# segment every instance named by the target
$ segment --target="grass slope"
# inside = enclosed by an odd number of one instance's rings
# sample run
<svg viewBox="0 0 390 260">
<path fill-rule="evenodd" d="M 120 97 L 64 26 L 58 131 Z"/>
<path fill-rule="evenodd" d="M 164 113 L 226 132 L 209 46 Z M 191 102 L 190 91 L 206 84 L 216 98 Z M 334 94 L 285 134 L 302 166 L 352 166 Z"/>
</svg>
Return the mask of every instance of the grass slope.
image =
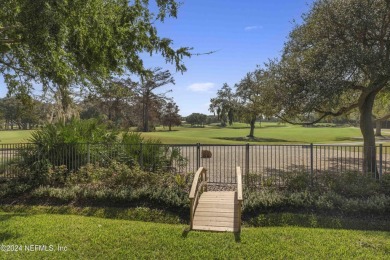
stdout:
<svg viewBox="0 0 390 260">
<path fill-rule="evenodd" d="M 1 249 L 6 245 L 21 245 L 23 250 L 16 252 L 8 252 L 0 251 L 0 259 L 73 259 L 77 258 L 86 259 L 137 259 L 142 258 L 165 259 L 191 259 L 196 258 L 217 259 L 252 259 L 275 258 L 326 259 L 330 258 L 345 259 L 385 259 L 390 252 L 390 237 L 389 232 L 319 229 L 288 227 L 244 228 L 240 237 L 231 233 L 183 232 L 186 226 L 122 220 L 118 220 L 68 215 L 33 215 L 17 213 L 8 213 L 0 212 L 0 231 Z M 46 245 L 48 250 L 53 245 L 53 251 L 26 251 L 25 245 Z M 66 251 L 58 251 L 58 246 L 66 247 Z"/>
</svg>

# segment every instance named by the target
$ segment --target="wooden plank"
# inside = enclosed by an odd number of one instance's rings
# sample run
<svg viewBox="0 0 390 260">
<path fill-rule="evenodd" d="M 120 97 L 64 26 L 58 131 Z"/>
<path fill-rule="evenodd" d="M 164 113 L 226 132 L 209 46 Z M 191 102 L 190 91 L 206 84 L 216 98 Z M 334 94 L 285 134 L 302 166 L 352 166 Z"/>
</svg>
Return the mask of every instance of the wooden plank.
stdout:
<svg viewBox="0 0 390 260">
<path fill-rule="evenodd" d="M 231 200 L 231 201 L 235 200 L 235 197 L 220 197 L 204 196 L 200 196 L 201 199 L 210 200 Z"/>
<path fill-rule="evenodd" d="M 235 191 L 229 192 L 224 191 L 222 192 L 208 191 L 210 192 L 204 192 L 203 191 L 202 196 L 209 197 L 234 197 L 235 193 L 236 193 Z"/>
<path fill-rule="evenodd" d="M 201 201 L 203 202 L 201 202 L 197 203 L 206 207 L 211 207 L 222 208 L 228 206 L 234 207 L 234 205 L 238 205 L 237 203 L 235 204 L 234 202 L 226 201 Z"/>
<path fill-rule="evenodd" d="M 205 207 L 222 208 L 234 208 L 235 205 L 239 205 L 231 202 L 225 202 L 227 203 L 221 202 L 204 202 L 200 203 L 199 201 L 198 206 L 199 207 Z"/>
<path fill-rule="evenodd" d="M 235 204 L 239 205 L 238 204 L 238 200 L 237 202 L 229 200 L 225 200 L 211 199 L 200 199 L 199 202 L 200 203 L 208 204 L 213 203 L 230 204 L 234 205 Z"/>
<path fill-rule="evenodd" d="M 232 201 L 232 202 L 236 200 L 233 196 L 232 198 L 226 197 L 222 197 L 218 198 L 214 197 L 202 197 L 201 195 L 200 199 L 203 200 L 209 200 L 224 201 Z"/>
<path fill-rule="evenodd" d="M 206 217 L 204 216 L 213 217 L 231 217 L 233 216 L 238 217 L 236 213 L 235 215 L 236 212 L 232 211 L 233 212 L 226 212 L 208 211 L 196 211 L 195 215 L 198 217 Z"/>
<path fill-rule="evenodd" d="M 206 221 L 194 220 L 194 225 L 203 226 L 221 227 L 229 227 L 233 228 L 238 225 L 238 221 L 234 222 L 230 222 L 212 221 Z"/>
<path fill-rule="evenodd" d="M 241 201 L 243 200 L 242 191 L 242 177 L 241 168 L 239 167 L 236 168 L 237 180 L 237 199 Z"/>
<path fill-rule="evenodd" d="M 198 212 L 235 212 L 235 209 L 233 208 L 197 208 L 195 213 Z"/>
<path fill-rule="evenodd" d="M 228 193 L 232 194 L 236 192 L 234 191 L 209 191 L 204 193 L 213 194 L 230 194 Z"/>
<path fill-rule="evenodd" d="M 198 221 L 213 221 L 230 222 L 234 222 L 238 220 L 238 218 L 232 215 L 230 216 L 197 216 L 193 219 L 196 219 Z"/>
<path fill-rule="evenodd" d="M 239 230 L 236 228 L 220 227 L 201 226 L 193 226 L 193 229 L 196 230 L 210 231 L 227 232 L 236 232 Z"/>
<path fill-rule="evenodd" d="M 224 196 L 220 197 L 208 196 L 202 196 L 201 194 L 200 198 L 202 199 L 211 200 L 209 199 L 222 200 L 233 200 L 231 201 L 235 200 L 235 196 Z"/>
</svg>

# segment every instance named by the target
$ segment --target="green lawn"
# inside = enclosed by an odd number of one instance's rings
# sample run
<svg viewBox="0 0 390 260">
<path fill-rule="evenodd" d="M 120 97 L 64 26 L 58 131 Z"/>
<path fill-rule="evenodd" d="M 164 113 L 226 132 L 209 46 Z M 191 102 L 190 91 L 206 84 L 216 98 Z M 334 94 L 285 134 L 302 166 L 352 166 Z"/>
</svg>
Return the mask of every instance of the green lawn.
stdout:
<svg viewBox="0 0 390 260">
<path fill-rule="evenodd" d="M 351 142 L 360 141 L 361 134 L 359 129 L 355 127 L 317 127 L 311 128 L 289 125 L 279 125 L 275 123 L 262 123 L 262 127 L 257 126 L 255 130 L 255 136 L 262 141 L 256 143 L 271 144 L 282 144 L 305 143 L 324 143 Z M 233 127 L 222 128 L 216 127 L 194 128 L 188 128 L 182 127 L 174 128 L 175 131 L 164 131 L 159 127 L 156 132 L 146 133 L 142 135 L 147 138 L 160 138 L 164 143 L 181 144 L 192 144 L 196 143 L 209 144 L 240 144 L 249 142 L 245 138 L 249 133 L 249 127 L 245 124 L 234 124 Z M 238 141 L 239 138 L 244 139 Z"/>
<path fill-rule="evenodd" d="M 290 125 L 280 125 L 276 123 L 262 123 L 260 128 L 258 123 L 256 126 L 255 135 L 259 142 L 252 142 L 258 144 L 283 144 L 306 143 L 339 143 L 362 142 L 360 129 L 355 127 L 306 127 Z M 193 144 L 197 143 L 206 144 L 241 144 L 249 142 L 245 137 L 249 134 L 249 128 L 248 124 L 236 123 L 231 127 L 222 128 L 215 126 L 208 126 L 204 128 L 176 127 L 172 131 L 159 127 L 156 132 L 145 133 L 141 134 L 146 138 L 159 138 L 163 143 L 170 144 Z M 0 143 L 13 143 L 26 142 L 30 135 L 31 131 L 25 130 L 19 130 L 15 131 L 0 131 Z M 390 133 L 383 129 L 383 134 L 389 136 Z"/>
<path fill-rule="evenodd" d="M 24 143 L 28 142 L 27 139 L 29 138 L 32 131 L 33 130 L 15 130 L 11 131 L 0 131 L 0 144 L 9 143 Z"/>
<path fill-rule="evenodd" d="M 1 259 L 110 259 L 138 259 L 142 258 L 163 259 L 271 259 L 327 259 L 331 258 L 344 259 L 386 259 L 390 253 L 390 236 L 389 232 L 322 229 L 318 228 L 284 227 L 244 228 L 240 236 L 235 236 L 231 233 L 192 232 L 186 233 L 184 225 L 163 224 L 70 215 L 8 213 L 0 212 L 0 236 L 1 244 L 0 255 Z M 18 252 L 4 252 L 8 245 L 20 245 Z M 27 251 L 32 249 L 39 250 L 39 245 L 45 245 L 47 250 L 54 251 Z"/>
</svg>

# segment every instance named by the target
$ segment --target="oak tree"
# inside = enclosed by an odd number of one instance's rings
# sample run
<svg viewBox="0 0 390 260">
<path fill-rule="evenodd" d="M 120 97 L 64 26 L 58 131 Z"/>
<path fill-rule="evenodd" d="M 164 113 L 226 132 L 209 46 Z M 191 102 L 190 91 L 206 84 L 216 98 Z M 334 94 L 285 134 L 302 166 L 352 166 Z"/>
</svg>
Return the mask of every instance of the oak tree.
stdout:
<svg viewBox="0 0 390 260">
<path fill-rule="evenodd" d="M 176 49 L 172 48 L 172 39 L 162 38 L 157 33 L 156 22 L 162 22 L 168 17 L 177 17 L 178 3 L 173 0 L 155 0 L 157 12 L 153 13 L 149 8 L 150 2 L 146 0 L 129 1 L 125 0 L 74 0 L 70 1 L 62 0 L 2 0 L 0 11 L 0 71 L 11 91 L 22 84 L 33 88 L 32 80 L 42 84 L 44 89 L 50 86 L 57 87 L 57 85 L 66 86 L 70 84 L 97 85 L 101 79 L 113 74 L 127 71 L 139 74 L 147 74 L 140 54 L 145 53 L 153 54 L 158 53 L 164 57 L 168 63 L 173 63 L 179 71 L 187 70 L 182 62 L 183 57 L 190 56 L 190 48 L 184 47 Z"/>
<path fill-rule="evenodd" d="M 314 111 L 318 116 L 314 123 L 328 116 L 338 116 L 349 112 L 357 108 L 360 114 L 360 127 L 364 141 L 364 169 L 369 172 L 376 172 L 376 154 L 372 115 L 373 106 L 378 93 L 387 89 L 390 78 L 390 0 L 317 0 L 307 14 L 303 16 L 303 23 L 292 30 L 285 45 L 283 54 L 280 62 L 276 64 L 270 63 L 269 67 L 277 79 L 277 84 L 274 85 L 276 96 L 282 105 L 279 116 L 291 122 L 301 122 L 305 119 L 301 117 L 294 121 L 300 115 L 312 115 Z"/>
</svg>

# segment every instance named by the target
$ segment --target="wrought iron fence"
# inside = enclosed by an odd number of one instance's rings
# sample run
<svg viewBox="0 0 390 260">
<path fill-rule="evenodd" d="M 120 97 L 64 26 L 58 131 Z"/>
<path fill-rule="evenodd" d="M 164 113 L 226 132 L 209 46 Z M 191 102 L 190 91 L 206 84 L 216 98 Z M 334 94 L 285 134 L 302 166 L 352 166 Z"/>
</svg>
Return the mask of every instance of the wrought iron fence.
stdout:
<svg viewBox="0 0 390 260">
<path fill-rule="evenodd" d="M 187 144 L 183 145 L 153 144 L 140 144 L 133 145 L 113 144 L 64 144 L 47 147 L 34 144 L 0 144 L 0 178 L 11 178 L 21 174 L 26 174 L 24 169 L 17 166 L 22 164 L 29 167 L 37 167 L 37 162 L 43 160 L 53 166 L 65 165 L 70 172 L 75 171 L 80 167 L 89 163 L 98 163 L 103 166 L 113 160 L 132 165 L 138 164 L 143 170 L 152 172 L 159 171 L 168 171 L 177 174 L 195 172 L 201 165 L 208 170 L 209 182 L 214 183 L 236 183 L 235 170 L 236 166 L 241 166 L 244 174 L 244 182 L 249 179 L 260 185 L 267 183 L 275 185 L 283 185 L 283 176 L 296 171 L 305 172 L 314 178 L 317 174 L 352 171 L 363 172 L 363 147 L 347 145 L 315 145 L 311 144 L 295 145 L 219 145 Z M 390 172 L 390 147 L 380 145 L 372 148 L 370 152 L 377 154 L 376 164 L 379 177 Z"/>
</svg>

